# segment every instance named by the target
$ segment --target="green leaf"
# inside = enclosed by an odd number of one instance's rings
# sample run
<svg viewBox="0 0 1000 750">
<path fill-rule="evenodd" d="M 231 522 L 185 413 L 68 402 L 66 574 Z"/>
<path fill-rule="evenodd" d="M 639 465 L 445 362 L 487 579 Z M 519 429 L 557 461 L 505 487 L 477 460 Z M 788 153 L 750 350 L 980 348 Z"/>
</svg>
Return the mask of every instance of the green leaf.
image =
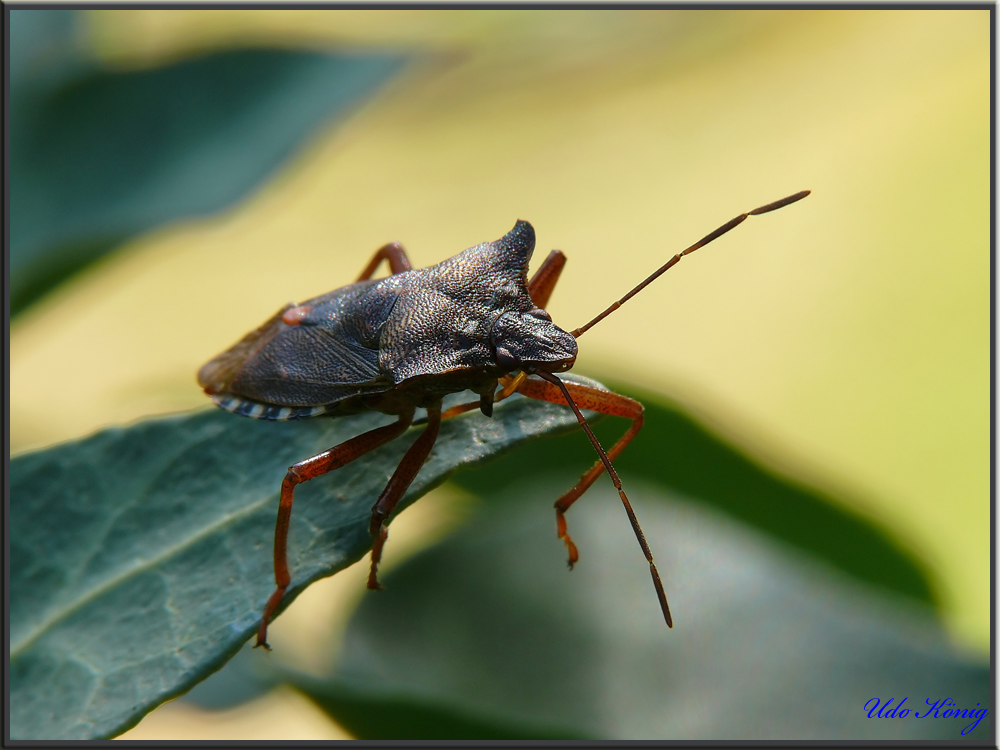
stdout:
<svg viewBox="0 0 1000 750">
<path fill-rule="evenodd" d="M 63 9 L 22 9 L 10 10 L 10 48 L 9 68 L 12 97 L 42 95 L 67 79 L 100 63 L 85 43 L 84 16 L 79 12 Z"/>
<path fill-rule="evenodd" d="M 464 711 L 459 707 L 415 700 L 406 695 L 371 693 L 338 684 L 334 681 L 323 681 L 303 675 L 291 677 L 321 708 L 336 719 L 339 725 L 356 737 L 386 740 L 412 740 L 416 739 L 445 740 L 517 740 L 527 738 L 541 740 L 591 739 L 574 729 L 537 721 L 518 721 L 505 717 L 500 720 Z"/>
<path fill-rule="evenodd" d="M 646 405 L 644 429 L 614 463 L 624 481 L 644 481 L 708 504 L 866 583 L 874 584 L 929 604 L 936 604 L 924 565 L 887 530 L 853 512 L 829 494 L 780 475 L 761 466 L 676 407 L 662 402 L 664 397 L 612 386 L 614 390 L 631 395 Z M 526 455 L 510 456 L 454 478 L 459 485 L 475 494 L 489 493 L 521 476 L 559 466 L 577 466 L 581 472 L 594 460 L 591 447 L 581 432 L 546 441 Z M 607 420 L 594 428 L 607 448 L 623 433 L 622 420 Z"/>
<path fill-rule="evenodd" d="M 286 423 L 258 422 L 212 410 L 136 423 L 11 460 L 10 547 L 10 737 L 46 740 L 110 737 L 135 724 L 152 707 L 183 692 L 221 666 L 255 632 L 265 601 L 273 589 L 272 548 L 278 490 L 287 466 L 391 419 L 377 414 Z M 298 487 L 289 542 L 289 561 L 294 578 L 282 604 L 286 605 L 309 583 L 346 567 L 370 550 L 369 510 L 419 428 L 335 472 Z M 404 507 L 451 472 L 527 440 L 576 424 L 567 409 L 515 397 L 498 405 L 491 421 L 474 412 L 445 422 L 435 449 L 400 506 Z"/>
<path fill-rule="evenodd" d="M 965 663 L 951 648 L 931 609 L 863 584 L 710 508 L 621 473 L 664 580 L 674 619 L 672 631 L 663 622 L 645 563 L 615 491 L 602 481 L 567 516 L 582 558 L 571 574 L 565 571 L 565 550 L 555 538 L 551 502 L 577 478 L 565 472 L 523 477 L 494 492 L 470 523 L 439 545 L 401 565 L 385 581 L 383 594 L 365 598 L 348 628 L 335 671 L 326 682 L 303 676 L 291 680 L 361 739 L 410 739 L 573 736 L 609 740 L 987 740 L 993 719 L 914 717 L 942 698 L 964 711 L 991 707 L 989 665 Z M 869 719 L 866 702 L 906 699 L 909 717 Z M 401 708 L 385 725 L 389 706 Z"/>
<path fill-rule="evenodd" d="M 25 51 L 47 29 L 49 56 L 20 54 L 18 86 L 13 90 L 11 112 L 11 311 L 17 313 L 62 280 L 137 234 L 169 221 L 223 210 L 240 200 L 276 170 L 310 134 L 335 117 L 341 117 L 399 69 L 404 57 L 385 54 L 329 54 L 280 50 L 249 49 L 211 54 L 150 70 L 102 70 L 92 57 L 64 52 L 73 36 L 64 29 L 75 20 L 63 11 L 14 10 L 10 34 Z"/>
</svg>

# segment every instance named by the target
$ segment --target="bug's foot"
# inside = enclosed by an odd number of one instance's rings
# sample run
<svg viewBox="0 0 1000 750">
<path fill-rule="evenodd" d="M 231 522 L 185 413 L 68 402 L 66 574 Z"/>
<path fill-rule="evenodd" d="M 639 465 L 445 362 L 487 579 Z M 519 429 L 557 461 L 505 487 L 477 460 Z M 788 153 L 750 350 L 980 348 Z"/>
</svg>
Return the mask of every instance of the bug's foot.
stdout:
<svg viewBox="0 0 1000 750">
<path fill-rule="evenodd" d="M 378 562 L 374 559 L 372 559 L 367 585 L 368 590 L 381 590 L 382 587 L 378 580 L 377 574 Z"/>
<path fill-rule="evenodd" d="M 262 647 L 268 651 L 272 651 L 266 639 L 268 625 L 282 599 L 287 586 L 287 581 L 285 585 L 278 585 L 268 600 L 258 629 L 257 638 L 257 642 L 253 648 Z"/>
<path fill-rule="evenodd" d="M 257 637 L 257 641 L 253 648 L 263 647 L 267 651 L 271 651 L 271 648 L 266 640 L 267 626 L 267 620 L 263 618 L 258 629 Z"/>
<path fill-rule="evenodd" d="M 564 514 L 557 504 L 556 508 L 557 524 L 557 534 L 559 539 L 563 540 L 567 548 L 568 554 L 568 567 L 571 571 L 579 558 L 578 549 L 568 533 Z"/>
<path fill-rule="evenodd" d="M 573 569 L 575 564 L 579 559 L 579 554 L 576 546 L 567 533 L 563 539 L 566 545 L 568 552 L 568 558 L 567 562 L 569 570 Z"/>
<path fill-rule="evenodd" d="M 369 530 L 374 540 L 371 555 L 371 560 L 370 569 L 367 586 L 368 590 L 380 590 L 381 586 L 378 581 L 377 572 L 381 557 L 383 547 L 388 535 L 388 531 L 382 520 L 384 516 L 375 516 L 373 510 L 372 528 Z M 374 526 L 377 520 L 379 526 Z"/>
</svg>

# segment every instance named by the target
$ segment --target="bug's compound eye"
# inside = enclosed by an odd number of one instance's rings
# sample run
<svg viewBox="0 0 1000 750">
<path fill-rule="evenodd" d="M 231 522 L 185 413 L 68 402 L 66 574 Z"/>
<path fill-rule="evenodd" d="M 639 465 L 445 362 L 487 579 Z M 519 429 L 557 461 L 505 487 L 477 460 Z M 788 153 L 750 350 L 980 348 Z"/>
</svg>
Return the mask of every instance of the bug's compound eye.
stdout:
<svg viewBox="0 0 1000 750">
<path fill-rule="evenodd" d="M 511 352 L 502 346 L 498 346 L 495 351 L 495 356 L 498 366 L 507 371 L 513 371 L 521 369 L 521 363 L 515 358 Z"/>
<path fill-rule="evenodd" d="M 493 345 L 495 358 L 498 365 L 505 370 L 512 371 L 519 369 L 520 362 L 511 349 L 510 344 L 515 332 L 505 319 L 511 316 L 511 313 L 506 313 L 495 323 L 491 332 L 491 341 Z"/>
</svg>

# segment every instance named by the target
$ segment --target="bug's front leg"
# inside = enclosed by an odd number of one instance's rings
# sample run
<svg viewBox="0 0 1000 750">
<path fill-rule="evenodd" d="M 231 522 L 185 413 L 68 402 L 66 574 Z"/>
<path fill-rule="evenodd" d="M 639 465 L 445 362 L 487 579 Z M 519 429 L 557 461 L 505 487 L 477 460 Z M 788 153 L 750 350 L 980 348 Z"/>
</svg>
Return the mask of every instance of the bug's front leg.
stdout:
<svg viewBox="0 0 1000 750">
<path fill-rule="evenodd" d="M 357 281 L 364 281 L 370 279 L 383 260 L 388 261 L 391 275 L 397 274 L 412 270 L 410 262 L 402 245 L 397 242 L 391 242 L 379 248 L 359 276 Z"/>
<path fill-rule="evenodd" d="M 506 375 L 494 382 L 491 389 L 481 394 L 479 400 L 462 403 L 451 407 L 442 413 L 442 419 L 446 420 L 476 409 L 480 409 L 485 416 L 492 417 L 493 405 L 514 393 L 510 383 L 515 381 L 515 375 Z M 497 385 L 501 386 L 501 391 L 496 391 Z"/>
<path fill-rule="evenodd" d="M 526 396 L 556 403 L 565 403 L 571 408 L 600 457 L 598 464 L 585 474 L 576 485 L 556 502 L 558 534 L 564 540 L 570 553 L 570 568 L 578 558 L 577 550 L 566 530 L 564 513 L 570 506 L 593 482 L 602 469 L 607 471 L 619 495 L 639 545 L 649 566 L 650 573 L 665 622 L 671 628 L 673 624 L 663 584 L 644 534 L 611 460 L 619 454 L 641 428 L 644 407 L 638 402 L 610 391 L 564 382 L 551 373 L 539 372 L 538 376 L 546 382 L 527 380 L 517 389 Z M 605 452 L 581 412 L 580 406 L 604 413 L 632 418 L 633 424 L 609 452 Z"/>
<path fill-rule="evenodd" d="M 442 417 L 441 412 L 441 405 L 440 401 L 427 407 L 427 426 L 424 431 L 410 447 L 373 507 L 369 530 L 373 539 L 370 571 L 367 587 L 374 590 L 380 588 L 377 578 L 377 570 L 388 533 L 385 523 L 425 462 L 438 436 Z"/>
<path fill-rule="evenodd" d="M 274 552 L 274 568 L 276 587 L 266 605 L 259 628 L 255 648 L 261 646 L 270 650 L 266 640 L 267 627 L 281 601 L 290 581 L 287 559 L 287 540 L 295 486 L 339 468 L 382 445 L 400 436 L 412 422 L 413 410 L 400 416 L 397 422 L 366 432 L 322 453 L 295 464 L 289 468 L 281 486 L 280 501 L 275 531 Z"/>
<path fill-rule="evenodd" d="M 567 388 L 580 408 L 615 416 L 620 416 L 632 420 L 631 426 L 607 453 L 609 460 L 614 461 L 642 428 L 644 408 L 640 402 L 619 394 L 564 381 Z M 561 496 L 555 503 L 558 537 L 565 542 L 568 552 L 568 562 L 570 569 L 579 560 L 579 554 L 575 544 L 568 533 L 565 513 L 576 500 L 592 485 L 605 469 L 603 462 L 598 460 L 581 478 L 577 484 Z M 561 391 L 553 384 L 540 380 L 529 378 L 522 381 L 517 388 L 518 392 L 531 398 L 559 404 L 566 404 Z"/>
</svg>

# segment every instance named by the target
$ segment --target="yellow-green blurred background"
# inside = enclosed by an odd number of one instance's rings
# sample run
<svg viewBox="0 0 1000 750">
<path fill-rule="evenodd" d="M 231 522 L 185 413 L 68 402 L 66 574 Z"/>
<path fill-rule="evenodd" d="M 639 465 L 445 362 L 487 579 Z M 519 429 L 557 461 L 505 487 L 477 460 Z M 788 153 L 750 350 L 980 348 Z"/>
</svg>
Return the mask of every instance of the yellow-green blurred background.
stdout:
<svg viewBox="0 0 1000 750">
<path fill-rule="evenodd" d="M 159 228 L 63 287 L 14 321 L 11 332 L 10 439 L 13 453 L 84 435 L 105 425 L 206 404 L 193 378 L 197 367 L 289 301 L 312 297 L 352 280 L 377 247 L 390 240 L 402 241 L 416 266 L 428 265 L 507 231 L 518 217 L 533 222 L 538 236 L 537 264 L 555 246 L 571 259 L 548 309 L 564 328 L 580 325 L 677 251 L 740 212 L 807 187 L 815 192 L 805 202 L 753 220 L 686 261 L 582 339 L 578 371 L 668 394 L 762 461 L 826 488 L 885 525 L 927 564 L 955 641 L 985 654 L 990 634 L 990 10 L 599 11 L 520 10 L 92 11 L 86 29 L 102 57 L 126 68 L 161 63 L 205 50 L 252 45 L 405 51 L 413 56 L 405 70 L 345 122 L 311 139 L 275 178 L 231 212 Z M 301 698 L 279 692 L 226 718 L 169 704 L 127 736 L 290 738 L 343 737 Z M 409 510 L 412 526 L 441 526 L 448 500 L 446 491 Z M 291 625 L 318 595 L 311 590 L 284 618 Z M 362 592 L 330 580 L 327 603 L 339 586 L 350 601 Z"/>
</svg>

